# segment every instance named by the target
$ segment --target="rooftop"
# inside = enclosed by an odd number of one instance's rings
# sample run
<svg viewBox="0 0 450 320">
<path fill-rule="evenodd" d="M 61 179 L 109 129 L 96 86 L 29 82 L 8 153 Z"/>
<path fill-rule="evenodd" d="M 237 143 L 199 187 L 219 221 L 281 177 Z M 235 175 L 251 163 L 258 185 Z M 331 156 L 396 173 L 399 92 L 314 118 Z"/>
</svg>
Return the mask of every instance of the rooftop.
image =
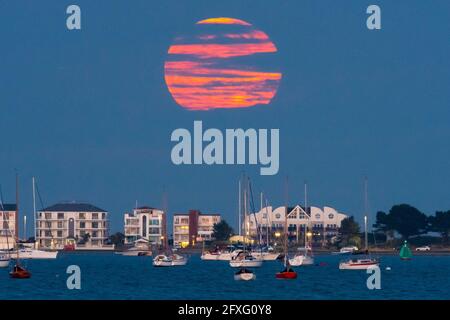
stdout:
<svg viewBox="0 0 450 320">
<path fill-rule="evenodd" d="M 6 204 L 5 202 L 2 206 L 0 203 L 0 211 L 16 211 L 17 208 L 16 204 Z"/>
<path fill-rule="evenodd" d="M 106 210 L 104 210 L 93 205 L 86 203 L 81 203 L 71 202 L 69 203 L 58 203 L 54 205 L 48 207 L 41 210 L 39 211 L 61 212 L 106 212 Z"/>
</svg>

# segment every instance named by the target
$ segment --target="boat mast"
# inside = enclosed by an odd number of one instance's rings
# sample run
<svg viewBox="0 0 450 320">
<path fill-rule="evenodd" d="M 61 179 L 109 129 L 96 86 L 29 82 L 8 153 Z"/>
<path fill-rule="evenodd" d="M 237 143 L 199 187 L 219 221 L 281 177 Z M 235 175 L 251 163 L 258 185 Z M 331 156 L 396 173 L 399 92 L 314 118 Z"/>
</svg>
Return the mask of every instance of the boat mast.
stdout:
<svg viewBox="0 0 450 320">
<path fill-rule="evenodd" d="M 288 234 L 287 226 L 288 212 L 288 178 L 286 175 L 285 188 L 285 218 L 284 229 L 285 233 L 284 246 L 284 252 L 285 256 L 284 260 L 285 264 L 285 267 L 287 267 L 288 261 L 288 254 L 287 250 Z"/>
<path fill-rule="evenodd" d="M 37 236 L 37 220 L 36 205 L 36 201 L 35 178 L 33 175 L 32 180 L 32 187 L 33 205 L 33 209 L 34 225 L 35 223 L 34 230 L 34 236 L 36 242 Z"/>
<path fill-rule="evenodd" d="M 239 197 L 238 203 L 239 201 L 239 207 L 238 212 L 239 210 L 238 217 L 238 228 L 239 236 L 243 235 L 242 234 L 241 230 L 242 228 L 241 216 L 242 214 L 242 205 L 241 201 L 242 195 L 241 185 L 242 177 L 240 177 L 239 180 Z"/>
<path fill-rule="evenodd" d="M 16 172 L 16 211 L 15 224 L 16 226 L 15 235 L 17 246 L 17 251 L 16 249 L 17 256 L 16 261 L 16 265 L 19 265 L 19 257 L 18 232 L 18 225 L 19 207 L 19 179 L 17 171 Z"/>
<path fill-rule="evenodd" d="M 306 218 L 308 218 L 307 201 L 307 184 L 305 180 L 304 187 L 304 194 L 305 208 Z M 304 241 L 305 253 L 306 255 L 307 241 L 307 224 L 305 221 L 305 239 Z M 309 218 L 308 220 L 308 225 L 309 223 Z"/>
<path fill-rule="evenodd" d="M 268 211 L 268 202 L 266 197 L 265 202 L 266 208 L 266 245 L 269 246 L 269 230 L 270 232 L 269 225 L 270 221 Z"/>
<path fill-rule="evenodd" d="M 368 180 L 366 176 L 365 179 L 364 187 L 365 197 L 365 212 L 364 219 L 365 237 L 365 250 L 368 250 L 368 233 L 367 229 L 368 211 Z"/>
<path fill-rule="evenodd" d="M 262 251 L 262 224 L 260 224 L 262 223 L 262 219 L 261 219 L 261 223 L 260 223 L 259 228 L 260 232 L 259 233 L 260 237 L 259 237 L 260 239 L 259 244 L 261 248 Z M 263 203 L 263 192 L 261 192 L 260 195 L 260 211 L 262 217 Z"/>
</svg>

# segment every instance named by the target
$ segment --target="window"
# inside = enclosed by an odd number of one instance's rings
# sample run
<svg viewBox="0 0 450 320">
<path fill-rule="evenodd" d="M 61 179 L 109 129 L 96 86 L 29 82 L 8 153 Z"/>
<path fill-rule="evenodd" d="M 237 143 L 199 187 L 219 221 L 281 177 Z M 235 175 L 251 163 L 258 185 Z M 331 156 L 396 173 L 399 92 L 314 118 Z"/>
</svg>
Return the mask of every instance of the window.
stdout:
<svg viewBox="0 0 450 320">
<path fill-rule="evenodd" d="M 57 237 L 61 238 L 63 236 L 63 232 L 61 231 L 57 231 Z"/>
<path fill-rule="evenodd" d="M 334 215 L 330 213 L 328 216 L 329 219 L 333 219 L 334 217 Z"/>
<path fill-rule="evenodd" d="M 320 219 L 321 217 L 321 216 L 318 212 L 315 216 L 316 219 Z"/>
<path fill-rule="evenodd" d="M 92 213 L 92 219 L 94 220 L 98 220 L 98 213 Z"/>
<path fill-rule="evenodd" d="M 149 228 L 149 234 L 159 234 L 160 232 L 159 233 L 159 228 Z"/>
<path fill-rule="evenodd" d="M 83 228 L 81 229 L 85 228 L 85 222 L 80 222 L 80 228 Z"/>
<path fill-rule="evenodd" d="M 58 213 L 57 215 L 57 219 L 61 220 L 64 219 L 64 213 Z"/>
<path fill-rule="evenodd" d="M 182 218 L 181 220 L 181 224 L 189 224 L 189 219 L 187 218 Z"/>
<path fill-rule="evenodd" d="M 281 217 L 282 216 L 278 213 L 275 215 L 276 219 L 280 219 Z"/>
<path fill-rule="evenodd" d="M 102 218 L 103 220 L 106 219 L 106 213 L 102 213 Z"/>
<path fill-rule="evenodd" d="M 97 231 L 93 231 L 92 233 L 92 237 L 95 238 L 99 237 L 98 236 L 98 232 Z"/>
<path fill-rule="evenodd" d="M 52 218 L 52 214 L 50 213 L 45 213 L 45 219 L 51 219 Z"/>
<path fill-rule="evenodd" d="M 295 213 L 292 214 L 287 217 L 290 219 L 296 219 L 297 218 L 297 214 Z"/>
<path fill-rule="evenodd" d="M 57 224 L 57 227 L 61 229 L 62 227 L 63 229 L 63 222 L 59 221 Z"/>
<path fill-rule="evenodd" d="M 51 232 L 48 230 L 46 230 L 44 234 L 45 234 L 45 237 L 51 237 Z"/>
<path fill-rule="evenodd" d="M 179 218 L 177 218 L 179 217 L 175 218 L 175 224 L 179 224 Z"/>
<path fill-rule="evenodd" d="M 265 213 L 263 213 L 263 218 L 266 219 L 267 218 L 267 214 Z"/>
<path fill-rule="evenodd" d="M 149 225 L 159 225 L 159 219 L 152 219 L 150 220 L 149 221 Z"/>
<path fill-rule="evenodd" d="M 98 227 L 98 222 L 92 222 L 92 227 L 93 229 L 97 229 Z"/>
<path fill-rule="evenodd" d="M 79 213 L 79 219 L 85 219 L 85 213 Z"/>
</svg>

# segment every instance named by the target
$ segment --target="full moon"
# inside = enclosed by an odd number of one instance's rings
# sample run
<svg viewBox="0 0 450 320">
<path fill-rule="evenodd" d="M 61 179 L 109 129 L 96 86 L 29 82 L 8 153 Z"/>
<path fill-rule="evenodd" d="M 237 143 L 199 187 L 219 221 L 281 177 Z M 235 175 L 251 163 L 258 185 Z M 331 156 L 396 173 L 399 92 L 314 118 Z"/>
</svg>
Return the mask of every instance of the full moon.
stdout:
<svg viewBox="0 0 450 320">
<path fill-rule="evenodd" d="M 189 110 L 209 110 L 223 108 L 229 109 L 236 108 L 244 108 L 269 104 L 275 95 L 282 75 L 277 68 L 276 59 L 277 48 L 266 33 L 253 27 L 250 23 L 238 19 L 223 17 L 201 20 L 196 23 L 192 32 L 176 37 L 168 52 L 168 56 L 164 66 L 165 79 L 168 89 L 176 103 Z"/>
</svg>

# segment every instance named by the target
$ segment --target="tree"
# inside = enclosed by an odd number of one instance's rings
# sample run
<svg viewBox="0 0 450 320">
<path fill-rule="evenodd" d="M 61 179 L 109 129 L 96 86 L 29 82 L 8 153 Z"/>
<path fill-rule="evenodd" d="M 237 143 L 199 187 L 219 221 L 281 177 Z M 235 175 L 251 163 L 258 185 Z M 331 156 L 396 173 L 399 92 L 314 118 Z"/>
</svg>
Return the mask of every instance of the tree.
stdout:
<svg viewBox="0 0 450 320">
<path fill-rule="evenodd" d="M 109 241 L 116 246 L 120 246 L 124 244 L 125 236 L 124 234 L 120 232 L 117 232 L 109 236 Z"/>
<path fill-rule="evenodd" d="M 89 240 L 91 237 L 92 236 L 88 233 L 84 233 L 81 238 L 81 240 L 77 243 L 80 244 L 86 244 Z"/>
<path fill-rule="evenodd" d="M 234 233 L 234 232 L 232 228 L 225 220 L 222 220 L 218 223 L 214 224 L 212 238 L 219 241 L 225 241 L 229 239 Z"/>
<path fill-rule="evenodd" d="M 342 220 L 341 225 L 339 232 L 341 237 L 341 242 L 345 245 L 346 245 L 350 244 L 359 246 L 360 242 L 361 241 L 359 236 L 360 232 L 360 228 L 359 224 L 355 221 L 353 216 L 352 216 Z"/>
<path fill-rule="evenodd" d="M 437 211 L 434 216 L 429 217 L 430 226 L 430 230 L 435 232 L 439 232 L 441 235 L 445 244 L 447 244 L 449 240 L 450 228 L 450 210 L 448 211 L 443 212 L 441 211 Z"/>
<path fill-rule="evenodd" d="M 390 210 L 387 216 L 386 220 L 387 224 L 386 228 L 390 229 L 395 230 L 405 239 L 409 239 L 409 237 L 422 234 L 426 232 L 428 219 L 426 215 L 414 207 L 407 204 L 402 204 L 398 205 L 394 205 Z"/>
<path fill-rule="evenodd" d="M 382 211 L 378 211 L 376 215 L 376 223 L 372 225 L 374 226 L 376 232 L 380 232 L 384 234 L 385 235 L 387 240 L 394 238 L 394 231 L 392 228 L 389 215 Z"/>
</svg>

